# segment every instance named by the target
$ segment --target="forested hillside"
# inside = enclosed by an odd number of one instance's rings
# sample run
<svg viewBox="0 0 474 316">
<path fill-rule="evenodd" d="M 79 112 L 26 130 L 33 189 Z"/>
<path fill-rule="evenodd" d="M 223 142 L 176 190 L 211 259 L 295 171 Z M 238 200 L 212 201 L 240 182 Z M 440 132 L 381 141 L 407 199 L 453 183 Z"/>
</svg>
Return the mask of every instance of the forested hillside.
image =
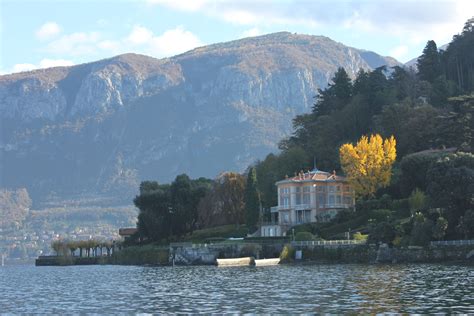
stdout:
<svg viewBox="0 0 474 316">
<path fill-rule="evenodd" d="M 312 169 L 315 160 L 319 169 L 340 171 L 339 148 L 343 143 L 355 143 L 362 135 L 379 134 L 386 138 L 393 135 L 397 142 L 397 158 L 390 187 L 378 191 L 375 201 L 370 201 L 375 208 L 390 209 L 389 220 L 411 214 L 408 200 L 412 194 L 422 195 L 423 204 L 410 208 L 413 213 L 420 211 L 418 220 L 422 222 L 431 216 L 434 223 L 438 217 L 448 218 L 447 232 L 449 237 L 472 236 L 474 224 L 474 158 L 473 154 L 474 70 L 474 19 L 467 21 L 461 34 L 455 36 L 445 51 L 440 51 L 434 41 L 429 40 L 417 64 L 418 72 L 400 67 L 380 67 L 373 71 L 360 71 L 353 81 L 342 67 L 336 72 L 328 88 L 320 91 L 311 113 L 297 116 L 293 121 L 294 131 L 292 136 L 280 141 L 281 154 L 270 154 L 256 165 L 263 206 L 270 207 L 277 204 L 275 182 L 298 171 Z M 367 201 L 361 200 L 359 210 L 363 212 Z M 379 203 L 382 196 L 385 202 Z M 397 211 L 406 213 L 396 215 Z M 400 207 L 405 201 L 406 207 Z"/>
<path fill-rule="evenodd" d="M 360 70 L 353 81 L 344 68 L 338 69 L 327 89 L 320 90 L 311 113 L 296 116 L 293 121 L 294 130 L 291 136 L 280 141 L 280 154 L 271 154 L 248 170 L 248 182 L 255 186 L 254 194 L 245 190 L 245 178 L 232 173 L 223 174 L 211 184 L 202 179 L 191 180 L 186 176 L 178 176 L 171 186 L 161 186 L 156 183 L 143 183 L 135 204 L 140 208 L 139 227 L 141 236 L 155 240 L 173 236 L 172 227 L 179 216 L 187 222 L 177 224 L 178 236 L 191 232 L 196 228 L 227 224 L 240 224 L 253 217 L 245 206 L 261 204 L 264 211 L 278 204 L 275 182 L 302 170 L 312 169 L 315 160 L 319 169 L 341 172 L 339 149 L 343 144 L 355 142 L 365 135 L 378 134 L 389 140 L 392 147 L 396 146 L 396 160 L 386 184 L 377 186 L 379 190 L 369 195 L 359 196 L 356 212 L 343 211 L 331 223 L 297 227 L 301 231 L 307 231 L 325 238 L 333 238 L 347 230 L 369 232 L 371 240 L 406 245 L 423 245 L 432 239 L 474 238 L 474 172 L 473 137 L 474 88 L 473 84 L 474 38 L 474 18 L 466 23 L 461 34 L 455 36 L 446 51 L 440 51 L 434 41 L 429 41 L 418 60 L 417 71 L 397 66 L 390 68 L 383 66 L 372 71 Z M 166 227 L 159 236 L 153 235 L 154 227 Z"/>
</svg>

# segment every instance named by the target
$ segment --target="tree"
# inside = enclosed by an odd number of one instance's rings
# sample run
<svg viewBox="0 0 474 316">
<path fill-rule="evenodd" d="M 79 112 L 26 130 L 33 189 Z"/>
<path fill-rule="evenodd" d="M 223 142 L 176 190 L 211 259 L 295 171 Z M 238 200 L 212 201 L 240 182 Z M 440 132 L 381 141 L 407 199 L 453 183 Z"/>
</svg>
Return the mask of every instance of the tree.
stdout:
<svg viewBox="0 0 474 316">
<path fill-rule="evenodd" d="M 254 231 L 256 229 L 259 218 L 260 208 L 260 198 L 257 186 L 257 178 L 256 169 L 253 167 L 251 167 L 248 173 L 247 177 L 247 181 L 245 191 L 245 202 L 246 222 L 250 232 Z"/>
<path fill-rule="evenodd" d="M 134 204 L 140 211 L 138 217 L 138 230 L 140 237 L 154 241 L 157 241 L 169 236 L 172 235 L 171 214 L 171 198 L 169 192 L 169 187 L 161 187 L 154 190 L 145 190 L 138 195 L 134 200 Z"/>
<path fill-rule="evenodd" d="M 410 235 L 410 244 L 417 246 L 426 246 L 430 242 L 432 234 L 434 224 L 432 220 L 426 218 L 422 212 L 416 212 L 411 219 L 413 223 L 412 228 Z"/>
<path fill-rule="evenodd" d="M 474 209 L 468 209 L 470 210 L 466 210 L 465 214 L 461 217 L 460 222 L 458 228 L 463 236 L 463 238 L 469 239 L 474 238 Z"/>
<path fill-rule="evenodd" d="M 426 180 L 428 184 L 426 192 L 430 198 L 432 206 L 444 209 L 444 216 L 448 222 L 447 234 L 449 238 L 459 238 L 458 231 L 455 230 L 467 210 L 474 209 L 474 155 L 470 153 L 465 153 L 460 152 L 447 155 L 441 158 L 431 165 L 427 173 Z"/>
<path fill-rule="evenodd" d="M 436 43 L 432 40 L 427 42 L 422 54 L 418 59 L 417 63 L 418 73 L 419 78 L 428 82 L 433 83 L 436 78 L 441 75 L 441 69 L 440 58 L 438 50 Z"/>
<path fill-rule="evenodd" d="M 348 75 L 344 68 L 340 67 L 336 72 L 332 79 L 332 83 L 329 83 L 328 88 L 324 90 L 318 90 L 318 94 L 316 103 L 314 104 L 313 111 L 317 116 L 327 115 L 334 111 L 343 108 L 349 101 L 352 95 L 352 90 L 353 88 L 351 80 Z"/>
<path fill-rule="evenodd" d="M 357 195 L 366 197 L 371 196 L 380 188 L 385 187 L 390 184 L 392 165 L 396 158 L 396 142 L 393 136 L 388 139 L 383 140 L 380 135 L 376 134 L 370 136 L 370 140 L 367 136 L 362 136 L 358 143 L 354 146 L 349 143 L 345 144 L 340 147 L 340 158 L 342 169 L 345 172 Z"/>
<path fill-rule="evenodd" d="M 370 229 L 369 236 L 368 238 L 370 243 L 380 243 L 378 242 L 384 243 L 391 244 L 395 238 L 396 236 L 396 231 L 394 225 L 388 222 L 384 221 L 372 226 Z"/>
<path fill-rule="evenodd" d="M 198 226 L 201 228 L 210 227 L 229 224 L 243 224 L 245 221 L 245 204 L 244 200 L 245 190 L 245 178 L 241 175 L 237 173 L 228 172 L 222 174 L 213 182 L 212 187 L 199 202 L 198 207 Z"/>
<path fill-rule="evenodd" d="M 436 224 L 433 226 L 432 231 L 432 235 L 434 239 L 438 240 L 442 240 L 444 237 L 446 233 L 446 230 L 448 226 L 448 222 L 445 218 L 440 216 L 436 221 Z"/>
<path fill-rule="evenodd" d="M 474 148 L 474 95 L 464 95 L 455 97 L 448 99 L 452 110 L 450 112 L 446 113 L 439 118 L 437 123 L 439 132 L 439 138 L 438 142 L 442 145 L 456 147 L 461 150 L 467 152 L 471 152 Z"/>
<path fill-rule="evenodd" d="M 218 193 L 219 198 L 219 203 L 222 205 L 223 215 L 230 219 L 231 223 L 236 224 L 243 224 L 245 221 L 244 196 L 245 188 L 245 178 L 241 175 L 237 173 L 231 172 L 227 172 L 220 176 L 217 180 L 220 184 Z"/>
<path fill-rule="evenodd" d="M 55 251 L 57 257 L 58 256 L 59 256 L 63 247 L 64 247 L 64 243 L 60 240 L 53 240 L 51 244 L 52 249 Z"/>
<path fill-rule="evenodd" d="M 425 209 L 427 203 L 426 200 L 426 196 L 423 191 L 422 191 L 417 188 L 411 193 L 411 194 L 408 200 L 408 201 L 410 208 L 411 213 L 414 214 Z"/>
<path fill-rule="evenodd" d="M 448 80 L 452 80 L 457 84 L 457 88 L 462 92 L 472 92 L 474 89 L 474 62 L 473 64 L 474 56 L 474 18 L 467 20 L 461 34 L 455 35 L 446 50 L 442 55 L 442 60 L 445 71 L 445 74 Z"/>
</svg>

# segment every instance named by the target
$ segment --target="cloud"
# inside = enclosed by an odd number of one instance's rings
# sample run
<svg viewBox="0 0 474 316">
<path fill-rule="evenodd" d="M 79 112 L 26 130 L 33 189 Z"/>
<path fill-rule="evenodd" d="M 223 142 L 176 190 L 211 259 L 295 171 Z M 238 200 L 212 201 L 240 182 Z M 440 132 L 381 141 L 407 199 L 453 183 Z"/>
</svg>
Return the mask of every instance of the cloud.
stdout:
<svg viewBox="0 0 474 316">
<path fill-rule="evenodd" d="M 199 38 L 189 31 L 187 31 L 181 26 L 179 26 L 174 29 L 167 30 L 161 36 L 152 37 L 150 44 L 149 50 L 152 55 L 159 57 L 171 56 L 173 55 L 185 52 L 192 49 L 203 45 Z"/>
<path fill-rule="evenodd" d="M 41 40 L 47 40 L 53 38 L 58 35 L 61 31 L 61 29 L 57 23 L 53 22 L 45 22 L 35 33 L 37 38 Z"/>
<path fill-rule="evenodd" d="M 316 29 L 320 27 L 345 29 L 355 33 L 360 32 L 382 36 L 385 34 L 394 36 L 417 45 L 430 39 L 443 43 L 449 41 L 453 35 L 461 31 L 463 23 L 474 13 L 474 0 L 420 0 L 416 2 L 404 0 L 357 1 L 353 0 L 342 1 L 324 0 L 315 1 L 299 0 L 278 1 L 264 0 L 242 0 L 238 1 L 220 0 L 181 1 L 171 0 L 148 0 L 149 4 L 163 6 L 173 10 L 197 12 L 232 24 L 252 26 L 302 26 Z"/>
<path fill-rule="evenodd" d="M 153 38 L 153 32 L 146 28 L 138 25 L 135 25 L 132 30 L 132 31 L 128 37 L 127 36 L 127 41 L 134 45 L 147 43 L 148 42 Z"/>
<path fill-rule="evenodd" d="M 1 74 L 10 73 L 15 73 L 29 71 L 42 68 L 48 68 L 62 66 L 71 66 L 75 63 L 69 60 L 59 59 L 47 59 L 47 58 L 41 60 L 38 65 L 27 63 L 22 63 L 14 65 L 12 69 L 8 71 L 1 73 L 0 71 L 0 76 Z"/>
<path fill-rule="evenodd" d="M 249 29 L 243 32 L 240 36 L 240 38 L 253 37 L 257 36 L 262 34 L 262 32 L 256 27 Z"/>
<path fill-rule="evenodd" d="M 140 53 L 154 56 L 155 57 L 169 57 L 203 45 L 199 38 L 191 32 L 180 26 L 167 30 L 160 34 L 156 34 L 151 30 L 141 25 L 134 25 L 126 36 L 118 39 L 105 39 L 100 32 L 78 32 L 70 34 L 65 34 L 49 42 L 41 50 L 50 54 L 75 58 L 87 56 L 91 57 L 102 56 L 103 51 L 110 54 L 120 54 L 130 52 Z"/>
<path fill-rule="evenodd" d="M 389 55 L 397 59 L 401 59 L 404 57 L 405 57 L 409 50 L 409 47 L 405 45 L 399 45 L 391 50 Z"/>
<path fill-rule="evenodd" d="M 56 59 L 42 59 L 39 64 L 39 68 L 46 68 L 62 66 L 70 66 L 74 65 L 74 62 L 70 61 L 72 60 Z"/>
<path fill-rule="evenodd" d="M 54 54 L 63 55 L 76 56 L 90 54 L 94 53 L 98 42 L 100 40 L 100 36 L 98 32 L 75 32 L 77 33 L 68 34 L 64 35 L 57 39 L 53 41 L 49 42 L 44 51 Z"/>
<path fill-rule="evenodd" d="M 151 5 L 155 5 L 156 4 L 161 5 L 182 11 L 197 11 L 203 8 L 204 8 L 204 6 L 212 3 L 212 1 L 206 0 L 194 0 L 188 1 L 166 0 L 146 0 L 146 4 L 147 3 Z"/>
<path fill-rule="evenodd" d="M 35 69 L 38 67 L 33 64 L 25 63 L 21 63 L 19 64 L 15 64 L 12 69 L 10 73 L 14 73 L 28 71 Z"/>
</svg>

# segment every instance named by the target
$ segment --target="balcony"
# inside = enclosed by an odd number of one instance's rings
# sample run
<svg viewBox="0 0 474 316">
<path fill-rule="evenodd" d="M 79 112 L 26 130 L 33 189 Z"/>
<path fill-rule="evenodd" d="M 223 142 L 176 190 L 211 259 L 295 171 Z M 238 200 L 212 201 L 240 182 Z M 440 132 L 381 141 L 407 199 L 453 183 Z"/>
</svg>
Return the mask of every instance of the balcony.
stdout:
<svg viewBox="0 0 474 316">
<path fill-rule="evenodd" d="M 281 205 L 275 206 L 270 208 L 271 213 L 275 213 L 279 211 L 288 210 L 309 210 L 316 207 L 313 206 L 313 207 L 309 204 L 300 204 L 298 205 Z"/>
<path fill-rule="evenodd" d="M 312 208 L 310 204 L 301 204 L 297 205 L 294 205 L 293 209 L 294 208 L 296 210 L 310 210 Z"/>
<path fill-rule="evenodd" d="M 289 205 L 279 205 L 277 206 L 271 207 L 270 209 L 271 213 L 275 213 L 279 211 L 286 210 L 290 210 L 291 208 L 291 206 Z"/>
<path fill-rule="evenodd" d="M 351 204 L 321 204 L 320 203 L 319 208 L 336 209 L 340 209 L 351 208 L 354 206 Z"/>
</svg>

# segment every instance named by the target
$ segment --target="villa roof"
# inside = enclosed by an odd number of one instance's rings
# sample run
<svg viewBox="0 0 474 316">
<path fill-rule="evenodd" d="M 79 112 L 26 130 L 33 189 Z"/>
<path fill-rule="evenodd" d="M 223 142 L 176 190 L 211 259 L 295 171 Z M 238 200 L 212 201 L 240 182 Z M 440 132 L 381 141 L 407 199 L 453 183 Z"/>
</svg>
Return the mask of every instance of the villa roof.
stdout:
<svg viewBox="0 0 474 316">
<path fill-rule="evenodd" d="M 137 232 L 139 230 L 136 228 L 119 228 L 119 235 L 122 236 L 130 236 Z"/>
<path fill-rule="evenodd" d="M 293 177 L 278 181 L 276 184 L 290 183 L 307 182 L 316 182 L 337 181 L 344 181 L 347 179 L 343 176 L 336 175 L 336 172 L 331 173 L 319 170 L 316 168 L 312 170 L 305 172 L 302 171 Z"/>
</svg>

